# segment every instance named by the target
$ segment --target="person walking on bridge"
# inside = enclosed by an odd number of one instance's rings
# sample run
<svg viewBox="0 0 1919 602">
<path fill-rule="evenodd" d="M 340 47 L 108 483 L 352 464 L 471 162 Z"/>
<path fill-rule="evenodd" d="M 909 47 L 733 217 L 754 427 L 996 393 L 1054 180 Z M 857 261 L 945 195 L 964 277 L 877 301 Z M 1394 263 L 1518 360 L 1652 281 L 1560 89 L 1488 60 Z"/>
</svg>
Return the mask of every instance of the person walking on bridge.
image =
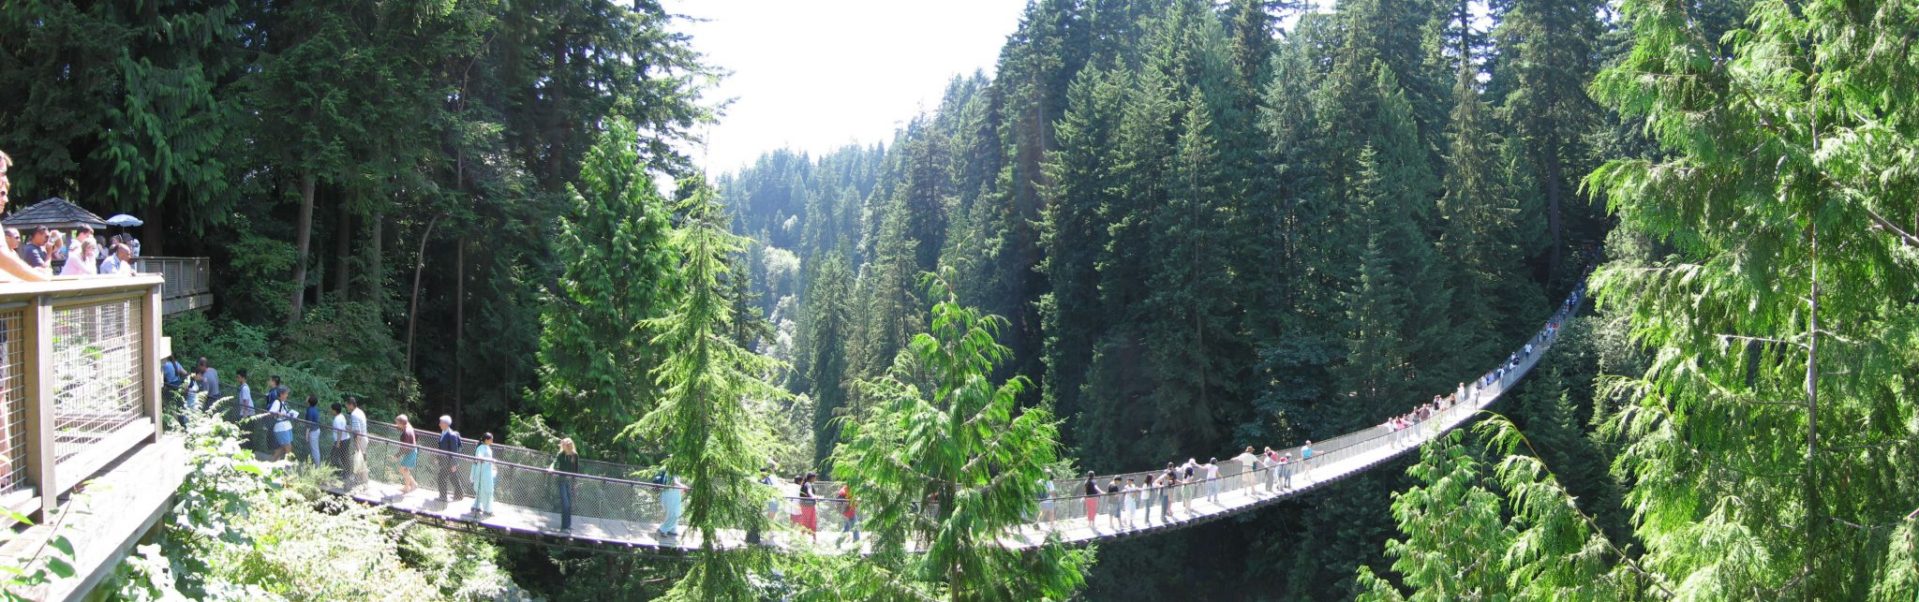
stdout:
<svg viewBox="0 0 1919 602">
<path fill-rule="evenodd" d="M 817 500 L 814 490 L 814 484 L 817 479 L 817 473 L 809 472 L 801 476 L 797 481 L 800 512 L 797 523 L 808 530 L 809 537 L 813 542 L 817 543 L 818 524 L 817 519 Z"/>
<path fill-rule="evenodd" d="M 1235 474 L 1238 489 L 1248 489 L 1247 494 L 1252 495 L 1250 490 L 1255 476 L 1256 459 L 1253 446 L 1247 446 L 1240 455 L 1236 456 L 1231 460 L 1237 465 L 1238 470 Z"/>
<path fill-rule="evenodd" d="M 1196 493 L 1198 464 L 1194 458 L 1189 458 L 1181 468 L 1179 491 L 1184 511 L 1190 516 L 1192 512 L 1192 503 Z"/>
<path fill-rule="evenodd" d="M 303 417 L 305 424 L 308 447 L 308 461 L 316 465 L 322 463 L 324 458 L 321 445 L 322 417 L 317 396 L 310 394 L 307 400 L 307 408 L 304 413 Z M 283 405 L 290 394 L 288 389 L 280 388 L 278 398 Z"/>
<path fill-rule="evenodd" d="M 368 420 L 359 400 L 356 396 L 347 396 L 348 416 L 348 433 L 351 439 L 351 470 L 350 487 L 358 487 L 369 482 L 370 473 L 365 454 L 368 443 Z"/>
<path fill-rule="evenodd" d="M 1217 457 L 1210 457 L 1208 463 L 1204 464 L 1202 475 L 1205 480 L 1208 499 L 1212 503 L 1217 504 L 1221 485 L 1219 481 L 1219 469 Z"/>
<path fill-rule="evenodd" d="M 1278 493 L 1281 468 L 1280 459 L 1280 454 L 1269 446 L 1263 448 L 1262 459 L 1265 465 L 1265 472 L 1267 476 L 1267 489 L 1269 493 Z"/>
<path fill-rule="evenodd" d="M 438 500 L 444 504 L 461 500 L 465 497 L 464 481 L 458 473 L 458 464 L 457 455 L 462 449 L 462 440 L 460 434 L 451 428 L 452 418 L 443 414 L 439 419 L 441 435 L 435 447 L 445 453 L 440 454 L 439 465 L 436 475 L 436 487 L 439 493 Z"/>
<path fill-rule="evenodd" d="M 659 485 L 659 495 L 663 511 L 663 521 L 656 531 L 659 535 L 670 538 L 677 537 L 680 532 L 678 525 L 683 511 L 683 484 L 676 475 L 663 469 L 654 478 L 654 484 Z"/>
<path fill-rule="evenodd" d="M 1127 478 L 1121 496 L 1121 505 L 1120 524 L 1121 528 L 1129 529 L 1133 526 L 1138 499 L 1140 491 L 1133 478 Z"/>
<path fill-rule="evenodd" d="M 267 413 L 272 419 L 272 461 L 279 462 L 286 459 L 286 455 L 294 451 L 294 410 L 288 407 L 283 399 L 277 399 L 267 406 Z"/>
<path fill-rule="evenodd" d="M 1167 462 L 1167 469 L 1159 473 L 1159 477 L 1153 480 L 1153 491 L 1159 494 L 1159 521 L 1166 523 L 1173 521 L 1173 492 L 1180 482 L 1180 473 L 1177 468 L 1173 468 L 1173 462 Z M 1146 520 L 1153 520 L 1153 510 L 1146 508 Z"/>
<path fill-rule="evenodd" d="M 398 471 L 402 478 L 403 483 L 401 495 L 405 495 L 415 490 L 418 486 L 412 471 L 417 466 L 419 455 L 418 440 L 416 431 L 411 425 L 407 416 L 402 414 L 397 416 L 395 420 L 397 428 L 400 432 L 399 440 L 401 445 L 395 457 L 398 462 Z"/>
<path fill-rule="evenodd" d="M 562 532 L 570 532 L 572 519 L 573 474 L 577 474 L 579 470 L 578 451 L 572 438 L 563 438 L 559 443 L 559 452 L 549 469 L 556 471 L 556 488 L 558 493 Z"/>
<path fill-rule="evenodd" d="M 495 483 L 494 453 L 492 449 L 493 435 L 486 431 L 481 437 L 474 451 L 475 461 L 472 468 L 472 478 L 474 485 L 476 500 L 471 513 L 481 517 L 493 515 L 493 502 Z"/>
<path fill-rule="evenodd" d="M 842 505 L 843 524 L 842 529 L 842 534 L 850 534 L 850 540 L 856 544 L 860 538 L 860 532 L 858 524 L 858 509 L 847 484 L 843 484 L 835 495 Z"/>
<path fill-rule="evenodd" d="M 283 461 L 292 450 L 292 425 L 291 420 L 295 415 L 291 409 L 286 407 L 284 399 L 278 399 L 272 401 L 268 409 L 269 414 L 273 422 L 272 427 L 274 451 L 274 461 Z"/>
<path fill-rule="evenodd" d="M 1038 499 L 1041 511 L 1040 520 L 1044 523 L 1051 523 L 1057 519 L 1054 499 L 1057 491 L 1054 482 L 1049 473 L 1042 475 L 1038 482 Z"/>
<path fill-rule="evenodd" d="M 1301 460 L 1300 473 L 1303 478 L 1311 479 L 1310 471 L 1312 466 L 1311 461 L 1313 455 L 1312 440 L 1307 440 L 1305 444 L 1301 449 Z"/>
<path fill-rule="evenodd" d="M 350 452 L 352 443 L 348 427 L 348 422 L 342 404 L 336 402 L 331 405 L 333 415 L 331 427 L 332 439 L 332 445 L 331 459 L 332 463 L 340 472 L 343 479 L 344 488 L 351 490 L 353 486 L 350 461 Z"/>
<path fill-rule="evenodd" d="M 1094 472 L 1088 471 L 1085 476 L 1083 504 L 1089 528 L 1096 528 L 1096 519 L 1099 513 L 1100 500 L 1106 492 L 1099 487 Z"/>
</svg>

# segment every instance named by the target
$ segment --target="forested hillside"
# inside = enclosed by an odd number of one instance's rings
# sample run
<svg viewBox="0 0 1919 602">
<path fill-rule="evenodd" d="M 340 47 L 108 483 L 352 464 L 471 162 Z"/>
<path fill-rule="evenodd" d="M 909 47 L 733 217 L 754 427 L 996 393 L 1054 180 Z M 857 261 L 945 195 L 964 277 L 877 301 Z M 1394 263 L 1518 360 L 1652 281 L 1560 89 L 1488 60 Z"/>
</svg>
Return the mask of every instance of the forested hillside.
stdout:
<svg viewBox="0 0 1919 602">
<path fill-rule="evenodd" d="M 14 197 L 68 196 L 95 210 L 146 214 L 146 254 L 212 256 L 217 308 L 166 320 L 176 354 L 284 377 L 297 398 L 363 396 L 374 420 L 447 414 L 469 435 L 497 431 L 501 443 L 552 452 L 564 437 L 636 491 L 678 487 L 669 517 L 701 542 L 678 556 L 580 544 L 561 534 L 536 542 L 432 532 L 328 495 L 334 471 L 255 458 L 218 416 L 198 414 L 187 505 L 116 579 L 121 597 L 370 598 L 386 579 L 447 599 L 528 591 L 548 599 L 1015 600 L 1912 600 L 1919 592 L 1919 304 L 1919 60 L 1919 4 L 1881 0 L 1031 0 L 990 71 L 962 75 L 890 140 L 824 153 L 775 150 L 735 173 L 705 173 L 683 156 L 698 125 L 721 116 L 702 94 L 717 75 L 658 2 L 189 1 L 168 3 L 8 3 L 0 18 L 1 146 L 13 156 Z M 1417 452 L 1259 509 L 1084 548 L 1001 545 L 1035 519 L 1050 484 L 1064 500 L 1086 484 L 1067 475 L 1138 470 L 1370 429 L 1497 366 L 1578 290 L 1592 294 L 1528 378 L 1475 424 Z M 862 555 L 821 547 L 806 526 L 836 507 L 868 536 Z M 804 490 L 790 517 L 764 505 L 812 476 L 845 483 L 844 493 Z M 382 570 L 345 578 L 299 561 L 316 546 L 327 563 L 378 563 Z M 555 498 L 570 522 L 574 473 L 554 461 Z M 329 537 L 289 543 L 305 521 L 330 525 Z M 721 546 L 721 531 L 769 545 Z"/>
<path fill-rule="evenodd" d="M 757 240 L 750 259 L 756 287 L 792 342 L 790 389 L 815 403 L 815 440 L 822 457 L 861 396 L 849 384 L 882 371 L 912 333 L 925 327 L 927 307 L 916 274 L 950 267 L 961 300 L 1009 319 L 1002 338 L 1014 353 L 1002 370 L 1034 381 L 1022 402 L 1050 406 L 1064 421 L 1062 436 L 1084 469 L 1112 471 L 1352 431 L 1475 375 L 1538 324 L 1589 261 L 1611 223 L 1577 181 L 1609 151 L 1646 145 L 1586 93 L 1587 80 L 1622 51 L 1605 5 L 1597 1 L 1409 2 L 1353 0 L 1326 14 L 1275 2 L 1032 2 L 992 74 L 955 78 L 938 108 L 911 122 L 884 148 L 851 147 L 819 157 L 779 151 L 719 183 L 743 233 Z M 1235 598 L 1253 588 L 1281 598 L 1351 596 L 1354 564 L 1382 565 L 1382 543 L 1392 531 L 1389 493 L 1408 483 L 1391 469 L 1250 519 L 1102 548 L 1089 595 L 1101 599 Z M 1590 403 L 1584 394 L 1542 417 L 1582 425 Z"/>
</svg>

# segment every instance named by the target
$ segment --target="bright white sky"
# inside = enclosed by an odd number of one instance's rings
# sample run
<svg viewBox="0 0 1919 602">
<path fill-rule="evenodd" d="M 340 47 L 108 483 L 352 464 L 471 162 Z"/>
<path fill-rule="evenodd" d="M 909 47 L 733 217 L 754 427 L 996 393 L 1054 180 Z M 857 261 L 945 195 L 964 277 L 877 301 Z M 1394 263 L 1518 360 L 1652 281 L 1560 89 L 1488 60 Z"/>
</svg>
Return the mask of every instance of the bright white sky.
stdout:
<svg viewBox="0 0 1919 602">
<path fill-rule="evenodd" d="M 709 65 L 731 72 L 710 95 L 715 99 L 734 99 L 716 124 L 702 128 L 707 147 L 690 149 L 690 156 L 714 175 L 735 171 L 768 151 L 788 147 L 820 155 L 851 143 L 890 141 L 893 131 L 921 112 L 935 109 L 952 76 L 983 70 L 990 76 L 1002 45 L 1015 30 L 1027 0 L 805 0 L 663 0 L 668 12 L 706 20 L 678 23 L 677 27 L 693 36 L 692 47 L 706 55 Z"/>
</svg>

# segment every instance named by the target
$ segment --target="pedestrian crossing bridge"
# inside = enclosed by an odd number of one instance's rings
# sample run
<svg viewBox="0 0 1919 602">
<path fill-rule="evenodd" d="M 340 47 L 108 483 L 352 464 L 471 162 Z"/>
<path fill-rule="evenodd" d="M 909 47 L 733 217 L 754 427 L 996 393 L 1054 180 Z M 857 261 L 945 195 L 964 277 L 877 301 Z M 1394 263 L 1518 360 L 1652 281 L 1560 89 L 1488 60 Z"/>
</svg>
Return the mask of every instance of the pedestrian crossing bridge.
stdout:
<svg viewBox="0 0 1919 602">
<path fill-rule="evenodd" d="M 452 463 L 460 478 L 468 479 L 476 462 L 473 438 L 466 438 L 459 454 L 434 449 L 437 431 L 418 429 L 418 446 L 401 445 L 399 432 L 391 423 L 370 426 L 365 455 L 371 479 L 352 487 L 335 487 L 335 493 L 446 526 L 561 544 L 683 551 L 701 548 L 699 534 L 683 527 L 676 536 L 660 533 L 667 514 L 665 487 L 637 475 L 652 474 L 641 467 L 582 459 L 579 473 L 553 471 L 553 453 L 505 445 L 492 444 L 493 459 L 484 462 L 494 470 L 493 512 L 475 514 L 473 497 L 441 502 L 433 482 L 444 461 Z M 1055 481 L 1059 496 L 1043 501 L 1026 524 L 1000 538 L 1008 548 L 1030 548 L 1055 540 L 1070 545 L 1112 541 L 1191 526 L 1261 508 L 1364 472 L 1410 451 L 1468 422 L 1478 411 L 1498 401 L 1527 374 L 1556 341 L 1556 328 L 1574 315 L 1581 299 L 1576 290 L 1548 322 L 1513 353 L 1516 361 L 1504 364 L 1467 389 L 1463 398 L 1408 429 L 1392 430 L 1379 425 L 1311 444 L 1310 458 L 1301 446 L 1277 451 L 1294 459 L 1283 468 L 1221 460 L 1219 477 L 1170 486 L 1165 493 L 1173 499 L 1171 513 L 1162 513 L 1160 500 L 1146 493 L 1129 504 L 1117 493 L 1086 497 L 1084 479 L 1075 477 Z M 865 551 L 842 527 L 845 501 L 831 498 L 838 484 L 816 483 L 817 500 L 797 498 L 794 484 L 782 482 L 775 530 L 751 545 L 743 531 L 721 531 L 719 548 L 763 545 L 781 548 L 810 547 L 826 553 Z M 295 420 L 295 453 L 304 461 L 309 454 L 306 433 L 317 430 L 326 447 L 333 445 L 329 427 Z M 419 488 L 403 494 L 397 470 L 401 458 L 416 448 L 420 457 L 414 472 Z M 572 527 L 562 531 L 558 490 L 564 481 L 572 486 Z M 1104 489 L 1115 476 L 1149 482 L 1159 471 L 1093 477 Z M 798 523 L 804 508 L 810 505 L 817 519 L 814 534 Z"/>
</svg>

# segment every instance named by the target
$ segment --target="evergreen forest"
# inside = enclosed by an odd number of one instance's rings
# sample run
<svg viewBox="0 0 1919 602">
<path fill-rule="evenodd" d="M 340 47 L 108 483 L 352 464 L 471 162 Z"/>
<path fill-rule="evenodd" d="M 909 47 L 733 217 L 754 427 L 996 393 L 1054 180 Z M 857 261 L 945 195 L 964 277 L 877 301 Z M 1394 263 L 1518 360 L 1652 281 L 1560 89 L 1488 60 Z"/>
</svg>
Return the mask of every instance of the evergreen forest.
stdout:
<svg viewBox="0 0 1919 602">
<path fill-rule="evenodd" d="M 213 258 L 214 309 L 167 318 L 175 353 L 284 378 L 300 397 L 363 396 L 373 417 L 450 415 L 465 433 L 548 451 L 570 436 L 589 459 L 645 466 L 686 479 L 687 529 L 773 531 L 756 484 L 762 465 L 846 482 L 868 522 L 869 556 L 709 546 L 683 554 L 611 552 L 432 529 L 328 496 L 310 469 L 277 466 L 241 449 L 238 428 L 209 415 L 188 430 L 195 468 L 164 531 L 101 587 L 109 599 L 382 600 L 398 588 L 431 598 L 581 600 L 1914 600 L 1919 591 L 1919 216 L 1919 2 L 1881 0 L 1030 0 L 990 70 L 952 76 L 941 99 L 883 141 L 821 153 L 774 149 L 738 171 L 711 174 L 696 163 L 699 126 L 725 117 L 708 93 L 723 76 L 659 0 L 315 1 L 0 2 L 0 149 L 11 155 L 14 203 L 60 195 L 98 212 L 142 215 L 144 254 Z M 1035 511 L 1040 478 L 1127 471 L 1358 432 L 1478 377 L 1540 328 L 1574 289 L 1592 298 L 1524 384 L 1469 426 L 1379 467 L 1255 512 L 1096 546 L 1008 551 L 991 542 Z"/>
</svg>

